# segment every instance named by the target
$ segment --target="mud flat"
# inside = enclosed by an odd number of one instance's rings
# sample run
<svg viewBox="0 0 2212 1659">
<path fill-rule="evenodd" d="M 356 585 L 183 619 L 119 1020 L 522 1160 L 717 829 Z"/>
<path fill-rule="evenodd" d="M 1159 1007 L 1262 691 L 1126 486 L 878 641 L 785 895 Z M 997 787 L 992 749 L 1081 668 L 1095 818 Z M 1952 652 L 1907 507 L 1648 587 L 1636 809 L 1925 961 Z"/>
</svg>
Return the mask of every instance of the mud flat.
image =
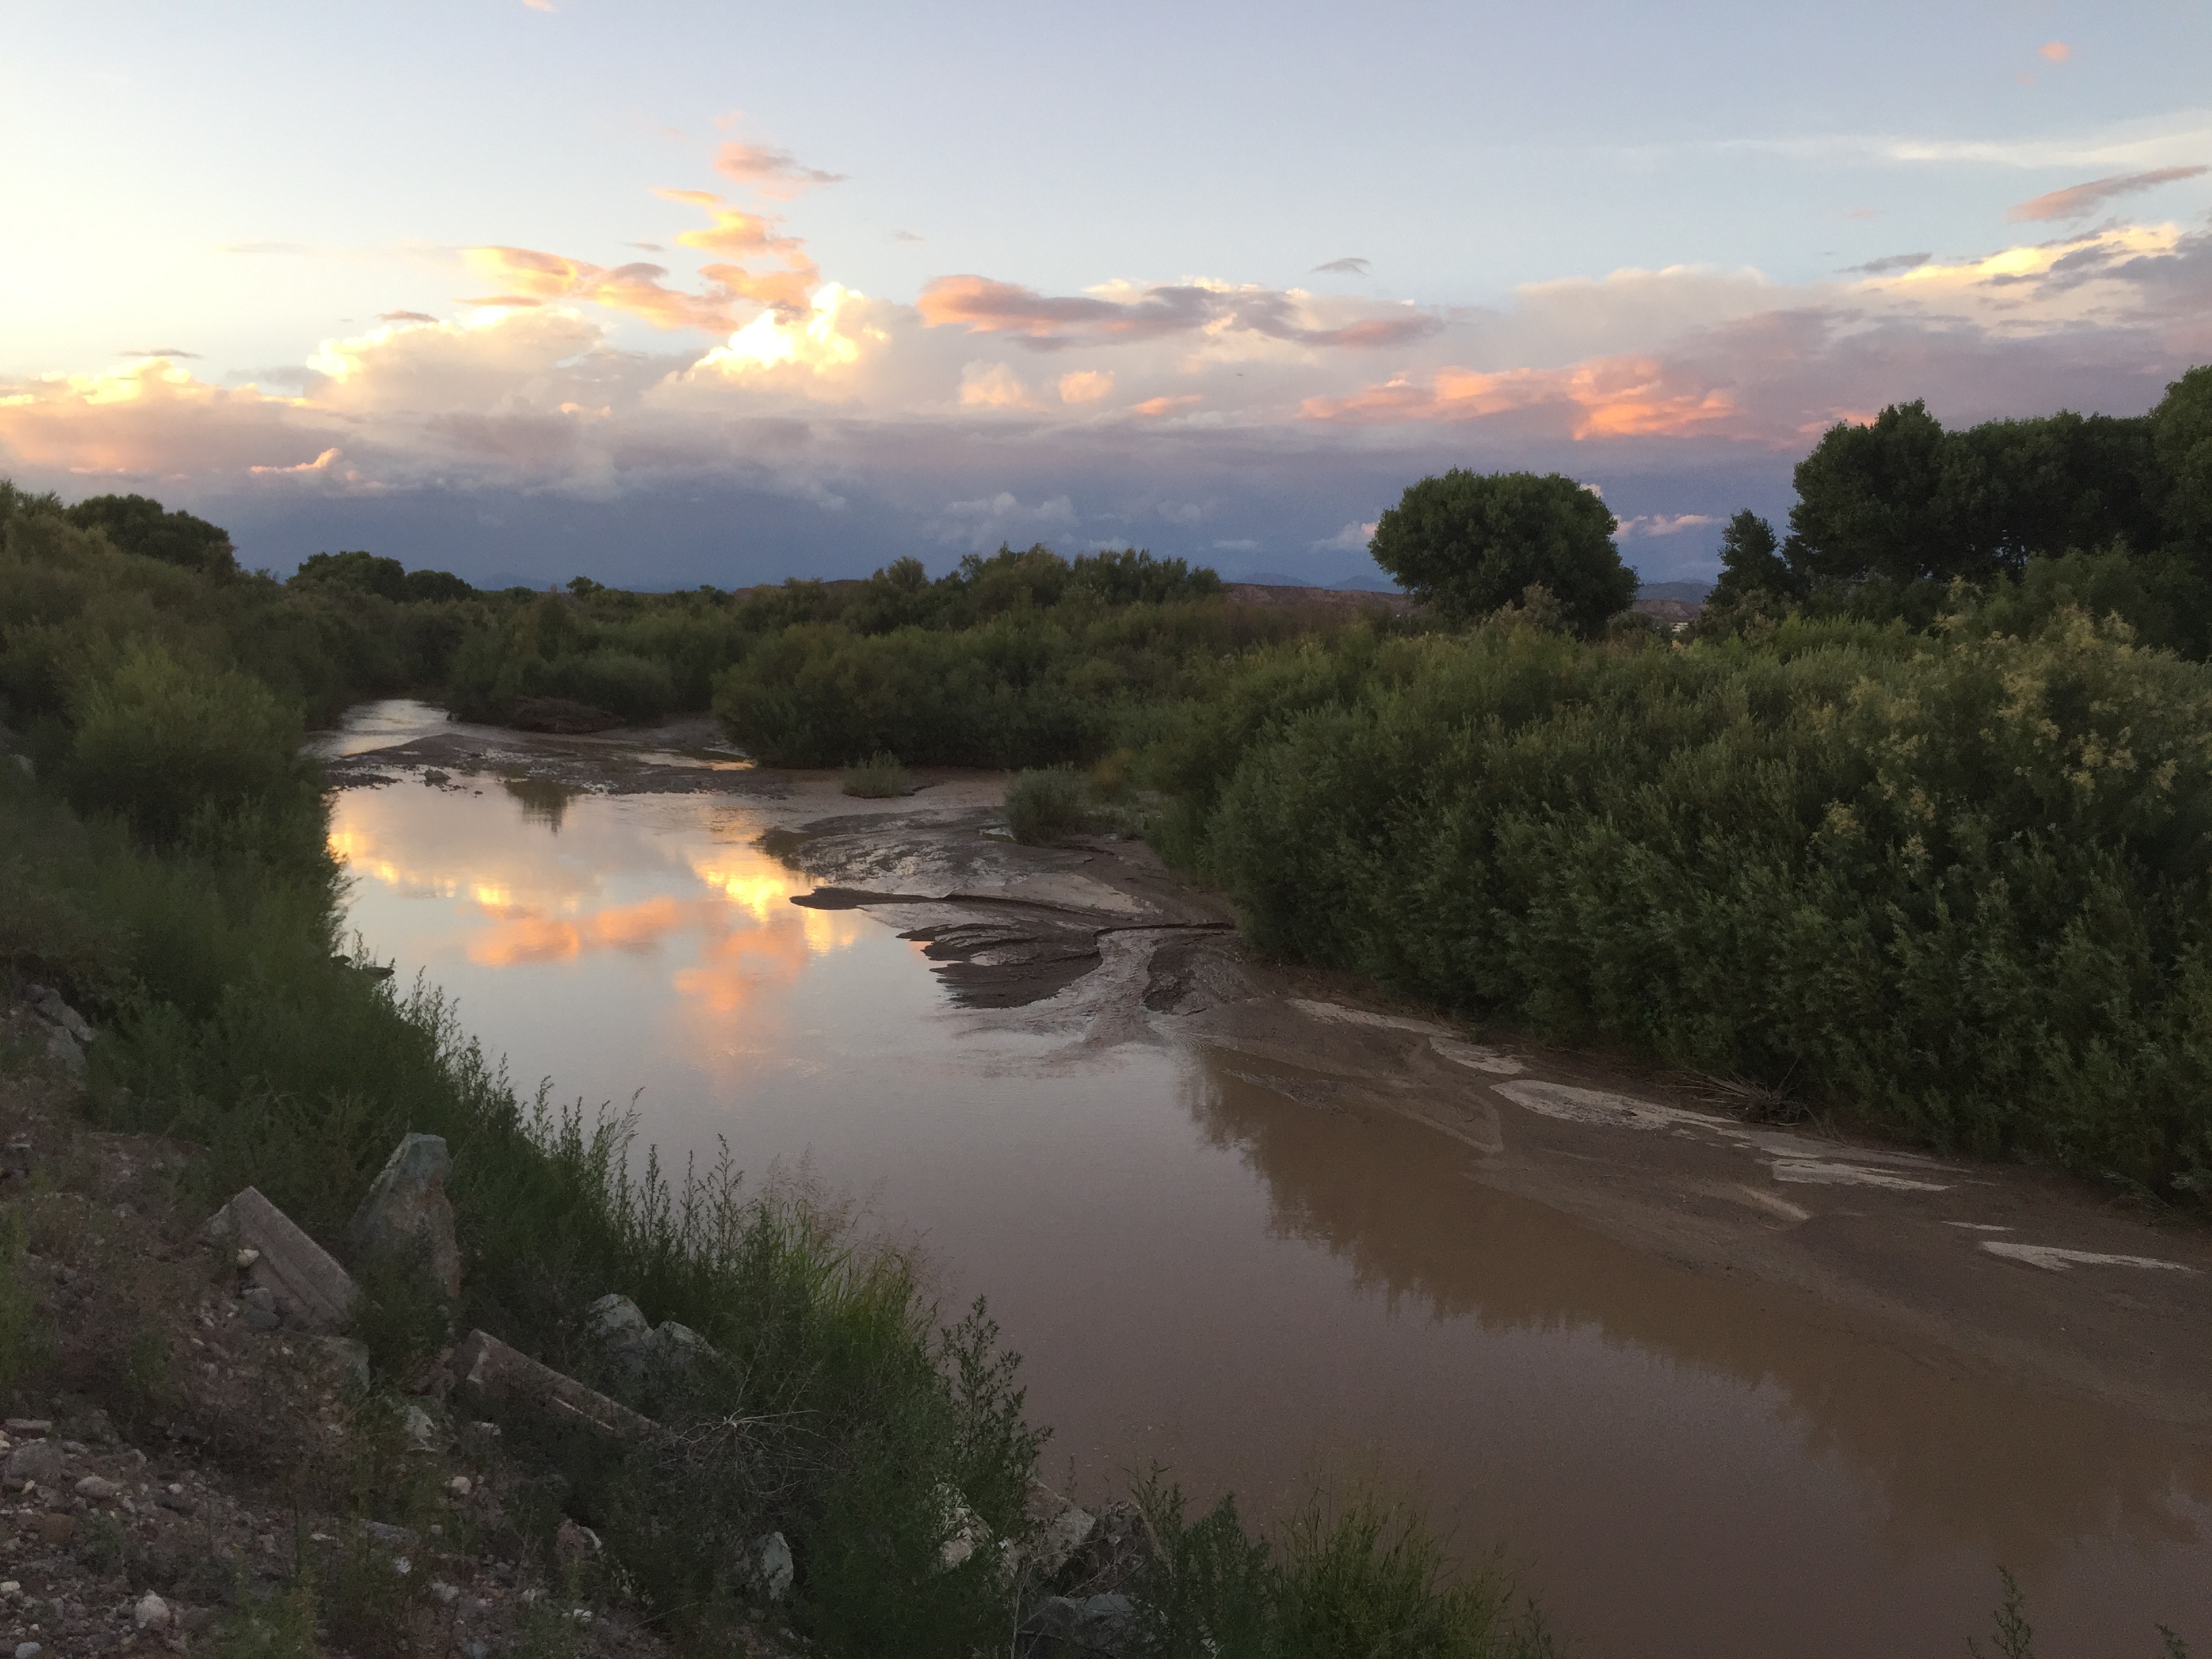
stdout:
<svg viewBox="0 0 2212 1659">
<path fill-rule="evenodd" d="M 1005 836 L 997 777 L 927 772 L 903 800 L 854 802 L 830 774 L 765 773 L 726 751 L 706 726 L 567 739 L 483 732 L 380 704 L 336 740 L 334 836 L 356 878 L 355 921 L 373 949 L 455 992 L 465 1025 L 566 1097 L 629 1101 L 665 1159 L 727 1145 L 747 1168 L 803 1168 L 929 1254 L 951 1302 L 988 1291 L 1074 1479 L 1095 1491 L 1158 1459 L 1194 1492 L 1231 1486 L 1262 1512 L 1322 1482 L 1371 1478 L 1418 1490 L 1479 1556 L 1501 1538 L 1529 1584 L 1594 1653 L 1751 1655 L 1948 1650 L 1986 1616 L 1999 1560 L 2021 1574 L 2055 1651 L 2170 1623 L 2195 1643 L 2212 1587 L 2212 1243 L 2199 1227 L 2160 1224 L 2073 1180 L 1759 1121 L 1728 1091 L 1464 1030 L 1335 978 L 1252 960 L 1216 898 L 1182 888 L 1140 842 L 1102 838 L 1028 849 Z"/>
</svg>

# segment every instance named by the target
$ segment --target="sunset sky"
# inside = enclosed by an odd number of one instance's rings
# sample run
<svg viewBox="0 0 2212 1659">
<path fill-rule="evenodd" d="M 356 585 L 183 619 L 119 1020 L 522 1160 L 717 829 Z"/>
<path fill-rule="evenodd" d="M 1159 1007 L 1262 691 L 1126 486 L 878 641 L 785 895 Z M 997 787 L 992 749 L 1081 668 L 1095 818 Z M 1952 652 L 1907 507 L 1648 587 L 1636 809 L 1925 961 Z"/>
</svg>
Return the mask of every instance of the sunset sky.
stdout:
<svg viewBox="0 0 2212 1659">
<path fill-rule="evenodd" d="M 1565 471 L 1597 487 L 1623 521 L 1622 551 L 1651 580 L 1711 574 L 1719 520 L 1740 506 L 1786 511 L 1790 467 L 1827 424 L 1920 396 L 1948 422 L 2072 409 L 2136 414 L 2212 344 L 2212 4 L 1776 4 L 849 6 L 805 10 L 587 0 L 115 5 L 75 0 L 12 8 L 0 68 L 0 475 L 67 496 L 138 490 L 229 526 L 247 563 L 286 573 L 307 552 L 355 545 L 465 574 L 660 585 L 860 574 L 906 552 L 937 568 L 998 544 L 1146 547 L 1220 568 L 1328 580 L 1368 569 L 1365 529 L 1414 477 L 1450 465 Z"/>
</svg>

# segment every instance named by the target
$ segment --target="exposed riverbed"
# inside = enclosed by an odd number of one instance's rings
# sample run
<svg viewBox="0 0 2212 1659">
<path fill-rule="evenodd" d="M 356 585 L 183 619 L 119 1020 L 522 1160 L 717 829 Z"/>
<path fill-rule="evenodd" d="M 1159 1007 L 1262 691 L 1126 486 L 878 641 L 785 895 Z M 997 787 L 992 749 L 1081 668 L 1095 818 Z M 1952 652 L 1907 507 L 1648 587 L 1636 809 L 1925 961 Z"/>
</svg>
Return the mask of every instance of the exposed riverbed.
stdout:
<svg viewBox="0 0 2212 1659">
<path fill-rule="evenodd" d="M 994 781 L 944 775 L 907 800 L 850 801 L 828 776 L 750 771 L 690 731 L 629 740 L 534 740 L 444 725 L 415 705 L 361 709 L 342 735 L 332 838 L 353 878 L 352 926 L 405 977 L 422 969 L 523 1088 L 636 1109 L 641 1149 L 795 1170 L 863 1202 L 877 1228 L 927 1252 L 951 1310 L 980 1291 L 1024 1361 L 1032 1416 L 1055 1427 L 1045 1472 L 1097 1492 L 1156 1460 L 1194 1493 L 1231 1489 L 1262 1514 L 1328 1482 L 1371 1478 L 1419 1492 L 1472 1557 L 1504 1549 L 1581 1652 L 1626 1658 L 1955 1653 L 1993 1603 L 1996 1561 L 2020 1574 L 2049 1653 L 2152 1650 L 2154 1619 L 2212 1645 L 2212 1254 L 2197 1231 L 2149 1227 L 2062 1182 L 1746 1124 L 1717 1101 L 1376 1010 L 1348 986 L 1245 961 L 1211 902 L 1182 891 L 1133 843 L 1023 850 L 994 831 Z"/>
</svg>

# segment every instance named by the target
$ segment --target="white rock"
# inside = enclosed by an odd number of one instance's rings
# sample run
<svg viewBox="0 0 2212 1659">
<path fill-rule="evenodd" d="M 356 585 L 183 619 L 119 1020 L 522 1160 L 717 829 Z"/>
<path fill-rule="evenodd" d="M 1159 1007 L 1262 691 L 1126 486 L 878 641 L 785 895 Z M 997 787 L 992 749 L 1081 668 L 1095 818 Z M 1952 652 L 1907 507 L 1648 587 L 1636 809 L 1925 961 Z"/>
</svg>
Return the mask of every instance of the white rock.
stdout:
<svg viewBox="0 0 2212 1659">
<path fill-rule="evenodd" d="M 447 1489 L 452 1495 L 457 1498 L 465 1498 L 470 1495 L 473 1488 L 473 1484 L 469 1476 L 456 1474 L 447 1483 Z"/>
<path fill-rule="evenodd" d="M 170 1610 L 165 1601 L 155 1593 L 149 1590 L 136 1605 L 133 1610 L 133 1619 L 137 1628 L 143 1630 L 156 1630 L 167 1628 L 171 1620 Z"/>
<path fill-rule="evenodd" d="M 586 1332 L 596 1340 L 613 1345 L 644 1337 L 650 1327 L 633 1300 L 617 1293 L 609 1293 L 595 1300 L 586 1310 L 584 1322 Z"/>
<path fill-rule="evenodd" d="M 98 1475 L 86 1475 L 76 1484 L 75 1490 L 77 1495 L 95 1501 L 105 1502 L 118 1495 L 122 1489 L 118 1483 Z"/>
<path fill-rule="evenodd" d="M 14 1650 L 15 1659 L 37 1659 L 43 1650 L 40 1643 L 27 1640 L 17 1644 Z"/>
<path fill-rule="evenodd" d="M 746 1576 L 752 1586 L 772 1602 L 781 1601 L 791 1589 L 794 1575 L 793 1557 L 782 1532 L 775 1530 L 755 1540 L 747 1550 Z"/>
</svg>

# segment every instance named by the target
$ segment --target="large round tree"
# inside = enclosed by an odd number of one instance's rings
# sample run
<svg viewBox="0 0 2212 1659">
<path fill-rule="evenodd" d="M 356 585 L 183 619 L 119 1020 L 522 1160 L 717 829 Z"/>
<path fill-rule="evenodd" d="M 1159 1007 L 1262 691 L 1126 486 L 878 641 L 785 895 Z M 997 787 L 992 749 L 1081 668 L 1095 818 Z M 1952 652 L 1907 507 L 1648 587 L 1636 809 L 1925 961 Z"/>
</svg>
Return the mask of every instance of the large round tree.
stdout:
<svg viewBox="0 0 2212 1659">
<path fill-rule="evenodd" d="M 1638 579 L 1622 562 L 1612 538 L 1617 521 L 1597 495 L 1563 475 L 1522 472 L 1486 474 L 1456 468 L 1409 486 L 1398 506 L 1382 514 L 1370 545 L 1373 556 L 1415 599 L 1448 615 L 1472 617 L 1519 601 L 1531 584 L 1550 590 L 1567 622 L 1584 634 L 1596 631 L 1633 599 Z"/>
</svg>

